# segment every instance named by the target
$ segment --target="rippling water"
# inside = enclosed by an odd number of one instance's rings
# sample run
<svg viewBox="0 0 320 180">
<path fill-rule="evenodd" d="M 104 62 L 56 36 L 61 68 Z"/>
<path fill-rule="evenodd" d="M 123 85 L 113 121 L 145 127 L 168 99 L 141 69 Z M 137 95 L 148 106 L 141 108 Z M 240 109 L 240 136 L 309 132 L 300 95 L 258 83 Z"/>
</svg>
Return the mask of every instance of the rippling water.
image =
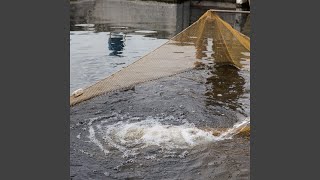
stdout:
<svg viewBox="0 0 320 180">
<path fill-rule="evenodd" d="M 75 31 L 70 31 L 70 67 L 71 65 L 70 74 L 70 90 L 71 92 L 77 89 L 86 87 L 108 76 L 126 66 L 127 66 L 144 55 L 156 48 L 167 41 L 166 39 L 159 39 L 151 37 L 146 37 L 149 32 L 121 35 L 120 37 L 123 42 L 117 45 L 110 46 L 108 42 L 112 37 L 110 37 L 110 32 Z"/>
<path fill-rule="evenodd" d="M 115 123 L 110 123 L 113 119 L 109 119 L 104 121 L 98 121 L 104 117 L 91 118 L 88 124 L 89 126 L 89 133 L 88 137 L 92 143 L 94 143 L 98 147 L 106 154 L 111 152 L 108 150 L 115 148 L 123 153 L 123 157 L 134 156 L 143 151 L 140 150 L 150 147 L 155 146 L 160 148 L 162 152 L 160 155 L 158 152 L 144 156 L 155 156 L 171 154 L 178 150 L 187 150 L 198 145 L 219 141 L 232 138 L 235 135 L 243 128 L 251 122 L 246 118 L 237 123 L 231 128 L 220 134 L 216 135 L 211 131 L 197 128 L 194 124 L 189 122 L 185 119 L 181 119 L 171 116 L 162 118 L 149 116 L 145 120 L 138 117 L 133 117 L 128 120 Z M 119 118 L 118 114 L 115 119 Z M 92 123 L 97 120 L 97 123 Z"/>
<path fill-rule="evenodd" d="M 170 38 L 187 27 L 199 18 L 207 9 L 190 8 L 190 2 L 179 4 L 172 4 L 149 1 L 107 0 L 80 0 L 75 2 L 71 2 L 70 9 L 70 93 L 79 88 L 85 88 L 110 75 L 135 61 L 144 55 L 150 52 L 166 42 Z M 250 33 L 250 23 L 245 23 L 251 20 L 247 14 L 243 14 L 221 13 L 221 17 L 232 25 L 233 27 L 247 35 Z"/>
<path fill-rule="evenodd" d="M 131 90 L 98 97 L 72 108 L 70 115 L 70 147 L 71 179 L 78 179 L 229 179 L 248 179 L 250 158 L 249 151 L 249 141 L 243 138 L 232 138 L 244 126 L 250 124 L 250 73 L 247 69 L 240 70 L 222 66 L 188 72 L 154 82 L 146 83 Z M 173 4 L 145 1 L 115 0 L 82 0 L 71 3 L 70 42 L 70 91 L 87 87 L 100 80 L 129 65 L 144 55 L 155 49 L 199 18 L 208 9 L 193 8 L 188 10 L 188 4 Z M 250 15 L 246 14 L 221 13 L 221 18 L 246 35 L 250 36 Z M 228 129 L 217 135 L 213 130 L 221 127 Z M 204 44 L 204 50 L 209 50 L 211 46 Z M 211 56 L 208 51 L 204 51 L 205 57 Z"/>
</svg>

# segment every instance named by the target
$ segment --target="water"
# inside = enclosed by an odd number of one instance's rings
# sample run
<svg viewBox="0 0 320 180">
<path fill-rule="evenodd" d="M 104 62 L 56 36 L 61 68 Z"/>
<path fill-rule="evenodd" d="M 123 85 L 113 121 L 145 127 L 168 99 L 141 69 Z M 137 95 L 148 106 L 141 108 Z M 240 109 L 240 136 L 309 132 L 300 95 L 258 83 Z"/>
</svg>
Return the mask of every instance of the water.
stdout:
<svg viewBox="0 0 320 180">
<path fill-rule="evenodd" d="M 70 93 L 79 88 L 85 88 L 130 64 L 138 59 L 166 42 L 166 40 L 187 26 L 187 22 L 183 21 L 177 20 L 181 16 L 178 12 L 182 11 L 184 4 L 172 4 L 153 2 L 130 1 L 120 0 L 98 0 L 94 1 L 80 1 L 71 3 L 70 28 L 70 65 L 71 69 L 70 74 Z M 118 43 L 108 43 L 113 40 Z"/>
<path fill-rule="evenodd" d="M 93 124 L 93 121 L 97 121 L 97 118 L 91 118 L 89 122 L 89 134 L 87 138 L 98 147 L 100 148 L 102 152 L 106 154 L 110 153 L 110 150 L 115 148 L 123 153 L 123 157 L 134 156 L 142 152 L 141 149 L 148 148 L 154 146 L 161 149 L 161 154 L 155 152 L 152 154 L 144 154 L 145 158 L 159 156 L 165 156 L 173 153 L 178 150 L 186 150 L 199 145 L 229 139 L 238 133 L 251 122 L 246 118 L 236 124 L 232 127 L 219 134 L 215 135 L 212 130 L 206 129 L 206 130 L 197 128 L 194 124 L 189 122 L 185 119 L 176 118 L 172 116 L 166 117 L 154 117 L 150 116 L 145 119 L 143 119 L 136 117 L 131 117 L 125 121 L 119 121 L 115 123 L 112 123 L 112 119 L 110 119 Z M 121 118 L 121 115 L 117 114 L 114 118 L 114 120 Z"/>
<path fill-rule="evenodd" d="M 87 1 L 82 0 L 71 2 L 70 10 L 70 93 L 79 88 L 85 88 L 105 78 L 127 66 L 166 42 L 167 40 L 187 27 L 199 18 L 207 9 L 190 8 L 190 3 L 186 2 L 181 4 L 172 4 L 148 1 L 108 0 L 91 0 Z M 234 27 L 247 35 L 250 33 L 250 28 L 246 26 L 248 19 L 248 15 L 244 14 L 220 13 L 221 17 L 228 22 Z M 109 43 L 114 40 L 116 43 Z"/>
<path fill-rule="evenodd" d="M 91 118 L 84 119 L 73 127 L 71 131 L 71 148 L 70 152 L 71 160 L 71 176 L 75 179 L 124 179 L 128 178 L 137 179 L 226 179 L 231 177 L 235 178 L 241 176 L 248 177 L 248 155 L 244 154 L 248 152 L 249 142 L 238 138 L 233 140 L 233 136 L 237 134 L 242 128 L 250 122 L 249 119 L 245 119 L 222 131 L 217 135 L 213 133 L 214 129 L 206 128 L 197 125 L 193 123 L 201 120 L 198 118 L 190 121 L 185 118 L 169 115 L 159 115 L 143 117 L 133 116 L 125 114 L 113 113 L 109 115 L 97 115 Z"/>
<path fill-rule="evenodd" d="M 248 107 L 248 89 L 247 84 L 239 83 L 247 80 L 243 73 L 226 67 L 211 70 L 196 70 L 184 73 L 139 85 L 131 90 L 103 95 L 71 108 L 70 121 L 70 150 L 71 176 L 77 179 L 182 179 L 249 179 L 249 147 L 250 141 L 233 136 L 251 122 L 242 116 L 249 116 Z M 235 77 L 216 88 L 218 78 L 222 82 L 229 70 Z M 214 80 L 206 82 L 206 78 L 216 74 Z M 212 93 L 206 96 L 206 92 Z M 215 94 L 220 92 L 221 96 Z M 216 133 L 217 129 L 221 133 Z"/>
<path fill-rule="evenodd" d="M 191 71 L 138 86 L 133 90 L 103 96 L 71 108 L 70 146 L 71 178 L 76 179 L 207 179 L 238 179 L 249 177 L 249 141 L 234 136 L 250 123 L 250 67 L 240 70 L 230 67 L 223 66 L 208 69 Z M 208 9 L 202 8 L 189 8 L 189 3 L 173 4 L 145 1 L 109 0 L 90 0 L 71 2 L 70 43 L 70 55 L 71 77 L 70 92 L 80 88 L 85 88 L 130 64 L 159 46 L 198 19 Z M 218 13 L 221 17 L 242 33 L 250 36 L 250 14 Z M 203 61 L 212 55 L 209 51 L 211 46 L 209 39 L 201 57 Z"/>
<path fill-rule="evenodd" d="M 107 42 L 118 38 L 114 37 L 114 33 L 110 38 L 110 32 L 75 31 L 70 31 L 70 67 L 71 65 L 70 74 L 70 91 L 72 92 L 77 89 L 86 87 L 98 81 L 127 66 L 136 60 L 159 46 L 167 41 L 166 39 L 159 39 L 151 37 L 146 37 L 145 32 L 141 33 L 131 33 L 119 36 L 120 42 L 115 41 L 114 45 Z"/>
</svg>

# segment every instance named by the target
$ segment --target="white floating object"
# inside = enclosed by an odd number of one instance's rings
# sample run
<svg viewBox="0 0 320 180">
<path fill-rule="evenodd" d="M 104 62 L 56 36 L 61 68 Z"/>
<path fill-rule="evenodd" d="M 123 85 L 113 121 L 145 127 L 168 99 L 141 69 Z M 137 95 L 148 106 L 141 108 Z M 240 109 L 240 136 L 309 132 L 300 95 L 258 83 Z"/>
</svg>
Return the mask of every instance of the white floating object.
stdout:
<svg viewBox="0 0 320 180">
<path fill-rule="evenodd" d="M 83 89 L 81 88 L 79 89 L 78 89 L 72 93 L 72 96 L 77 97 L 83 94 Z"/>
<path fill-rule="evenodd" d="M 134 31 L 137 33 L 145 33 L 146 34 L 157 33 L 157 31 L 141 30 L 139 31 Z"/>
<path fill-rule="evenodd" d="M 128 27 L 109 27 L 112 29 L 128 29 Z"/>
<path fill-rule="evenodd" d="M 76 24 L 73 26 L 84 27 L 94 27 L 94 24 Z"/>
<path fill-rule="evenodd" d="M 221 97 L 223 95 L 221 94 L 217 94 L 217 96 Z"/>
</svg>

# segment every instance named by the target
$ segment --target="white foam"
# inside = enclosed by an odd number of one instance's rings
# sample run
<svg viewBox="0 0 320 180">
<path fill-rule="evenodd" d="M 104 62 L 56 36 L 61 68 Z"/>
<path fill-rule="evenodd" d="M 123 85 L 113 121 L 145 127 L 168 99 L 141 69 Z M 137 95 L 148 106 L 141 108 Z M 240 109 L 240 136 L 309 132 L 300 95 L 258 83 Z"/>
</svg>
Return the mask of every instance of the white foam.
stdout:
<svg viewBox="0 0 320 180">
<path fill-rule="evenodd" d="M 89 129 L 89 135 L 88 137 L 92 143 L 96 144 L 105 154 L 109 153 L 109 151 L 105 149 L 101 143 L 97 138 L 96 140 L 95 133 L 95 132 L 92 126 L 90 126 Z"/>
<path fill-rule="evenodd" d="M 110 152 L 106 149 L 115 148 L 122 152 L 124 157 L 134 156 L 139 153 L 139 150 L 150 146 L 159 146 L 163 151 L 170 152 L 177 149 L 187 149 L 201 144 L 213 142 L 231 138 L 242 130 L 245 126 L 250 125 L 250 119 L 248 118 L 237 123 L 231 128 L 217 136 L 214 136 L 212 132 L 200 129 L 193 124 L 185 120 L 178 120 L 171 116 L 164 118 L 157 118 L 149 117 L 144 120 L 138 121 L 138 118 L 131 118 L 126 121 L 120 121 L 114 124 L 108 124 L 107 121 L 101 121 L 96 123 L 96 125 L 92 124 L 95 119 L 89 123 L 89 134 L 88 138 L 102 150 L 105 154 Z M 169 124 L 175 121 L 177 125 Z M 180 155 L 184 157 L 187 153 Z"/>
<path fill-rule="evenodd" d="M 232 137 L 240 132 L 246 127 L 250 125 L 250 118 L 246 118 L 242 121 L 240 121 L 235 124 L 234 125 L 233 127 L 229 129 L 225 132 L 220 135 L 219 138 L 221 140 L 227 139 L 231 139 Z"/>
<path fill-rule="evenodd" d="M 107 126 L 104 136 L 104 139 L 108 140 L 108 143 L 114 146 L 120 146 L 121 151 L 123 147 L 127 147 L 139 145 L 143 147 L 154 146 L 159 146 L 163 148 L 163 149 L 186 148 L 192 147 L 199 144 L 216 140 L 218 140 L 218 138 L 214 136 L 209 132 L 199 129 L 190 123 L 186 122 L 181 125 L 170 125 L 162 123 L 159 119 L 148 119 L 138 122 L 119 122 L 115 124 Z"/>
</svg>

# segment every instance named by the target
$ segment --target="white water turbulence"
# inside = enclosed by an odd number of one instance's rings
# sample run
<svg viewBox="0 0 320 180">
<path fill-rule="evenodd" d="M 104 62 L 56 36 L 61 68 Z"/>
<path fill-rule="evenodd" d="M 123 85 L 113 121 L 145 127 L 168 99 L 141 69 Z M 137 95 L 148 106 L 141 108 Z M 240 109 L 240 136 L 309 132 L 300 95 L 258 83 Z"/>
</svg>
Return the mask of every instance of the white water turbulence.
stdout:
<svg viewBox="0 0 320 180">
<path fill-rule="evenodd" d="M 235 124 L 234 125 L 233 127 L 224 132 L 220 135 L 219 136 L 220 140 L 231 139 L 233 136 L 238 134 L 239 133 L 245 128 L 250 126 L 250 118 L 245 118 L 244 120 L 240 121 Z"/>
<path fill-rule="evenodd" d="M 193 124 L 185 120 L 179 120 L 171 116 L 165 118 L 151 117 L 141 120 L 138 118 L 129 118 L 128 120 L 118 121 L 112 124 L 110 119 L 94 123 L 91 119 L 88 125 L 89 125 L 89 137 L 90 142 L 95 144 L 106 154 L 110 152 L 110 149 L 117 149 L 123 153 L 123 157 L 134 156 L 140 153 L 143 149 L 152 147 L 157 149 L 164 154 L 174 153 L 178 150 L 185 150 L 201 144 L 224 140 L 225 139 L 230 139 L 234 135 L 241 131 L 250 121 L 247 119 L 235 124 L 234 127 L 229 129 L 218 136 L 214 136 L 212 132 L 200 129 Z M 95 120 L 98 118 L 92 118 Z"/>
</svg>

